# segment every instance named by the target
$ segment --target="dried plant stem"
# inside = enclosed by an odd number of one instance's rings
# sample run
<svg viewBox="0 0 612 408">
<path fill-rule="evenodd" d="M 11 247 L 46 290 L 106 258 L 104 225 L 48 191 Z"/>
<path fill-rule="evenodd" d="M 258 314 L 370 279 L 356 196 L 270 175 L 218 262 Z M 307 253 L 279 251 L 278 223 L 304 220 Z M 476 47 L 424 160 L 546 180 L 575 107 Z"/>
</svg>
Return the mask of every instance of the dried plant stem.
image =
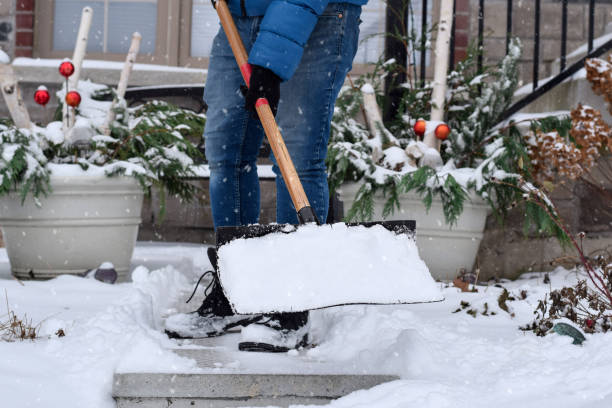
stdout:
<svg viewBox="0 0 612 408">
<path fill-rule="evenodd" d="M 22 281 L 14 275 L 12 275 L 13 279 L 17 281 L 21 286 L 25 286 L 26 285 L 22 282 L 24 281 Z"/>
<path fill-rule="evenodd" d="M 576 250 L 589 278 L 597 290 L 607 299 L 608 304 L 612 309 L 612 295 L 605 282 L 592 266 L 585 255 L 583 250 L 562 220 L 558 211 L 550 199 L 546 200 L 542 197 L 546 194 L 540 189 L 533 190 L 532 188 L 527 188 L 527 184 L 521 179 L 518 186 L 500 180 L 496 180 L 497 183 L 515 187 L 528 194 L 527 200 L 537 205 L 544 210 L 553 221 L 567 236 Z"/>
<path fill-rule="evenodd" d="M 5 289 L 5 294 L 7 313 L 8 320 L 4 321 L 0 321 L 0 340 L 11 342 L 17 340 L 27 340 L 25 339 L 34 340 L 37 336 L 39 325 L 35 326 L 32 325 L 32 320 L 28 320 L 26 315 L 22 318 L 18 318 L 14 312 L 10 310 L 7 293 Z"/>
</svg>

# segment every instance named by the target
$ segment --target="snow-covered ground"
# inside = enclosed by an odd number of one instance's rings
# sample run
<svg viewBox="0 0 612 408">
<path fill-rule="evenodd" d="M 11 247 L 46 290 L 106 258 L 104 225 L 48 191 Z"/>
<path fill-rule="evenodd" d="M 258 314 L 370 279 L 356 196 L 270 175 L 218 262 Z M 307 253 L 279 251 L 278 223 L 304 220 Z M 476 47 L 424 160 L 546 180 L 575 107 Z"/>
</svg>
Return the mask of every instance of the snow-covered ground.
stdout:
<svg viewBox="0 0 612 408">
<path fill-rule="evenodd" d="M 195 367 L 194 362 L 177 356 L 165 348 L 175 345 L 163 334 L 161 317 L 173 305 L 184 298 L 184 291 L 190 288 L 193 275 L 210 266 L 201 246 L 189 245 L 180 246 L 144 244 L 136 247 L 134 261 L 158 269 L 150 273 L 146 267 L 136 267 L 132 275 L 134 282 L 115 285 L 104 284 L 95 280 L 66 276 L 45 282 L 26 281 L 22 284 L 8 276 L 8 262 L 4 248 L 0 248 L 0 322 L 6 321 L 6 304 L 20 318 L 26 317 L 39 327 L 38 332 L 41 338 L 37 340 L 8 343 L 0 340 L 0 391 L 2 407 L 97 407 L 115 407 L 111 394 L 113 372 L 120 367 L 129 370 L 185 371 Z M 60 329 L 66 334 L 63 338 L 55 335 Z"/>
<path fill-rule="evenodd" d="M 572 338 L 555 335 L 537 337 L 530 332 L 521 332 L 518 327 L 531 321 L 537 301 L 552 288 L 557 288 L 576 281 L 575 273 L 558 268 L 551 276 L 551 285 L 544 284 L 542 274 L 533 274 L 526 278 L 502 284 L 517 298 L 524 289 L 527 296 L 526 300 L 508 302 L 512 316 L 499 308 L 497 301 L 503 289 L 494 286 L 478 287 L 479 293 L 461 293 L 452 286 L 443 290 L 447 300 L 443 303 L 392 307 L 357 307 L 341 310 L 328 310 L 321 313 L 326 324 L 318 327 L 324 335 L 321 345 L 309 353 L 327 358 L 356 358 L 401 374 L 402 380 L 384 384 L 368 391 L 357 392 L 330 404 L 334 407 L 417 407 L 421 408 L 464 407 L 526 408 L 531 407 L 612 407 L 612 333 L 589 335 L 583 346 L 572 345 Z M 463 300 L 471 306 L 454 314 Z M 485 302 L 494 315 L 484 316 Z M 472 309 L 479 311 L 475 318 L 465 312 Z"/>
<path fill-rule="evenodd" d="M 551 284 L 544 284 L 542 274 L 532 274 L 520 280 L 502 283 L 518 299 L 524 290 L 527 299 L 507 302 L 514 317 L 499 308 L 497 300 L 503 288 L 479 285 L 477 293 L 462 293 L 452 287 L 443 287 L 445 301 L 441 303 L 397 306 L 352 306 L 311 312 L 312 334 L 317 346 L 294 357 L 297 365 L 301 360 L 354 361 L 356 366 L 369 366 L 400 375 L 402 379 L 350 395 L 331 403 L 331 407 L 493 407 L 497 408 L 560 407 L 612 407 L 612 334 L 589 335 L 582 346 L 571 345 L 572 338 L 553 335 L 541 338 L 517 328 L 532 319 L 535 306 L 547 291 L 576 281 L 575 272 L 559 269 L 551 275 Z M 19 282 L 9 277 L 5 251 L 0 249 L 0 314 L 6 313 L 5 292 L 11 310 L 21 317 L 25 315 L 40 327 L 38 340 L 8 343 L 0 341 L 0 394 L 2 407 L 114 407 L 111 392 L 112 375 L 115 370 L 181 372 L 197 370 L 194 362 L 177 356 L 165 348 L 178 346 L 161 333 L 162 320 L 192 287 L 193 279 L 209 266 L 201 245 L 137 245 L 133 263 L 147 266 L 134 269 L 134 283 L 110 285 L 83 278 L 63 277 L 47 282 Z M 462 301 L 470 305 L 455 314 Z M 472 309 L 477 311 L 476 318 L 465 312 Z M 65 334 L 64 338 L 56 335 L 60 328 Z M 489 316 L 482 315 L 486 305 Z"/>
</svg>

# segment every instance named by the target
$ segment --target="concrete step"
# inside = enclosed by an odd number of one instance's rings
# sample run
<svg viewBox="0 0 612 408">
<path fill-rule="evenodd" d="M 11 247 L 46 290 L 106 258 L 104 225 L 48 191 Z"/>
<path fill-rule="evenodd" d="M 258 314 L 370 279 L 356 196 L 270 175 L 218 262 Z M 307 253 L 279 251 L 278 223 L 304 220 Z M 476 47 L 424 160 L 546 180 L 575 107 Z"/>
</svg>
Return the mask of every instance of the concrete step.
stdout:
<svg viewBox="0 0 612 408">
<path fill-rule="evenodd" d="M 296 355 L 241 352 L 236 350 L 240 334 L 234 333 L 220 337 L 184 343 L 173 352 L 196 360 L 198 367 L 197 373 L 115 373 L 113 395 L 119 408 L 203 407 L 212 408 L 248 406 L 278 406 L 285 407 L 294 404 L 324 405 L 335 399 L 361 389 L 367 389 L 382 383 L 398 379 L 398 377 L 350 362 L 333 362 L 314 360 L 307 357 L 305 351 Z"/>
</svg>

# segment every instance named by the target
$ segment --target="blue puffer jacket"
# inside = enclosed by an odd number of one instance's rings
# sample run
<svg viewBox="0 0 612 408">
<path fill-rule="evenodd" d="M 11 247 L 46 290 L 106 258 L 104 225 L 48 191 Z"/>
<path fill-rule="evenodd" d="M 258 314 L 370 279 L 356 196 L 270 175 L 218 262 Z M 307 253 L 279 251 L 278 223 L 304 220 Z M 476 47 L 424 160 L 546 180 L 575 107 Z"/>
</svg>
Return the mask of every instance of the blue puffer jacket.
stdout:
<svg viewBox="0 0 612 408">
<path fill-rule="evenodd" d="M 249 54 L 249 63 L 265 67 L 273 71 L 283 80 L 288 80 L 296 70 L 303 54 L 303 49 L 317 22 L 318 16 L 322 13 L 329 3 L 337 3 L 341 1 L 317 0 L 227 0 L 231 13 L 237 16 L 264 16 L 258 36 Z M 365 5 L 368 0 L 345 0 L 341 2 L 359 5 Z"/>
</svg>

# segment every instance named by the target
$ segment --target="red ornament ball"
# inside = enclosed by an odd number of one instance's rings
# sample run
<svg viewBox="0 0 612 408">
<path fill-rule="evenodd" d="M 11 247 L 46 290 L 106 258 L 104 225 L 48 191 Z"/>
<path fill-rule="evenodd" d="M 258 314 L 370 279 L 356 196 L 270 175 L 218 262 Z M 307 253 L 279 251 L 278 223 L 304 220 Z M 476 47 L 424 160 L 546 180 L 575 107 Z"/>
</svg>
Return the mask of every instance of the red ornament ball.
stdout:
<svg viewBox="0 0 612 408">
<path fill-rule="evenodd" d="M 81 99 L 81 98 L 80 94 L 76 91 L 71 91 L 66 94 L 65 98 L 66 104 L 74 108 L 75 108 L 80 105 Z"/>
<path fill-rule="evenodd" d="M 48 103 L 50 99 L 50 95 L 48 91 L 45 87 L 41 86 L 35 91 L 34 98 L 35 102 L 40 105 L 44 106 Z"/>
<path fill-rule="evenodd" d="M 425 133 L 427 124 L 425 120 L 421 119 L 417 120 L 414 126 L 414 132 L 419 136 L 423 136 Z"/>
<path fill-rule="evenodd" d="M 71 76 L 74 72 L 75 69 L 73 64 L 69 61 L 65 61 L 61 63 L 59 67 L 59 71 L 61 75 L 67 78 Z"/>
<path fill-rule="evenodd" d="M 450 127 L 443 123 L 437 126 L 435 130 L 435 135 L 437 139 L 442 140 L 446 140 L 451 131 Z"/>
<path fill-rule="evenodd" d="M 593 328 L 595 322 L 591 319 L 587 319 L 585 323 L 588 328 Z"/>
</svg>

